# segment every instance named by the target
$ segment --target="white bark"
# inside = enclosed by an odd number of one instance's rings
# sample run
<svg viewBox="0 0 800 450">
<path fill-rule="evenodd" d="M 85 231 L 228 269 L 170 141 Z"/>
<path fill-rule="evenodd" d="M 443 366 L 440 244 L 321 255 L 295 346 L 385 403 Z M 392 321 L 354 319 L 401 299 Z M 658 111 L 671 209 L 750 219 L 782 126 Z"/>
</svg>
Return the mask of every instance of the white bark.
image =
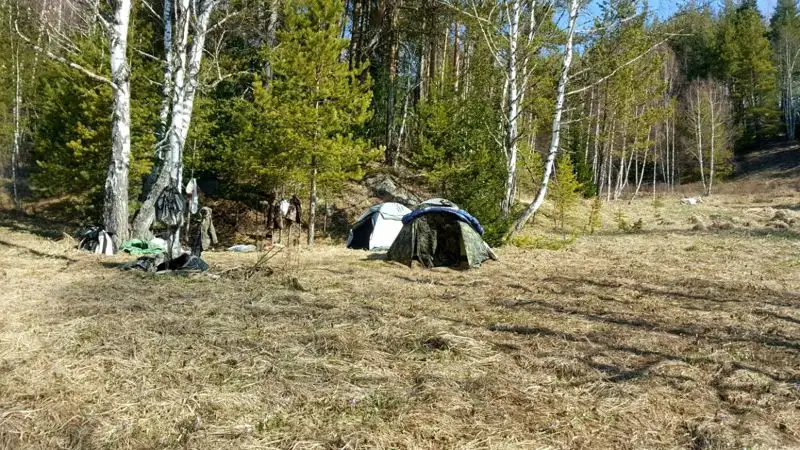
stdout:
<svg viewBox="0 0 800 450">
<path fill-rule="evenodd" d="M 484 18 L 479 12 L 480 5 L 474 0 L 470 0 L 471 11 L 461 10 L 449 0 L 441 0 L 446 4 L 475 19 L 478 26 L 497 65 L 505 68 L 502 102 L 503 121 L 500 125 L 496 139 L 503 149 L 505 155 L 506 173 L 503 198 L 501 202 L 501 212 L 506 217 L 514 203 L 517 180 L 518 142 L 520 138 L 520 117 L 524 117 L 524 96 L 531 73 L 529 66 L 532 56 L 537 50 L 534 40 L 538 29 L 535 13 L 536 0 L 530 0 L 527 30 L 522 30 L 520 23 L 523 11 L 522 0 L 504 0 Z M 493 17 L 496 10 L 501 12 L 501 18 Z"/>
<path fill-rule="evenodd" d="M 649 149 L 649 144 L 645 149 L 643 157 L 643 163 L 642 161 L 641 171 L 639 171 L 638 178 L 635 191 L 630 200 L 629 204 L 635 199 L 639 192 L 643 181 L 647 160 Z M 648 142 L 649 140 L 649 134 L 648 136 Z M 638 171 L 638 165 L 637 168 Z"/>
<path fill-rule="evenodd" d="M 15 208 L 20 209 L 20 203 L 18 191 L 18 170 L 20 150 L 21 132 L 21 105 L 22 101 L 21 84 L 21 65 L 19 47 L 21 46 L 17 40 L 14 51 L 15 89 L 13 113 L 13 121 L 14 125 L 13 136 L 13 145 L 11 157 L 12 192 Z"/>
<path fill-rule="evenodd" d="M 706 180 L 704 172 L 704 163 L 702 142 L 703 126 L 702 110 L 701 91 L 699 84 L 694 86 L 695 101 L 694 106 L 695 120 L 696 144 L 697 148 L 696 153 L 696 157 L 698 158 L 701 180 L 704 190 L 706 189 Z"/>
<path fill-rule="evenodd" d="M 714 178 L 715 166 L 715 136 L 716 132 L 715 111 L 715 91 L 712 86 L 708 93 L 710 120 L 710 135 L 709 137 L 710 141 L 709 174 L 708 183 L 705 190 L 705 195 L 707 196 L 711 195 L 711 192 Z"/>
<path fill-rule="evenodd" d="M 518 119 L 520 114 L 520 104 L 521 96 L 517 76 L 519 61 L 518 49 L 519 29 L 519 23 L 521 12 L 520 0 L 511 0 L 511 8 L 509 14 L 509 52 L 507 60 L 507 67 L 508 103 L 506 113 L 506 130 L 504 144 L 506 156 L 506 171 L 505 192 L 501 207 L 502 214 L 507 217 L 514 202 L 517 166 Z"/>
<path fill-rule="evenodd" d="M 180 0 L 175 4 L 174 17 L 176 34 L 172 35 L 173 67 L 171 73 L 172 89 L 169 112 L 169 122 L 166 138 L 167 151 L 164 157 L 164 163 L 155 182 L 147 193 L 140 209 L 134 221 L 134 235 L 139 238 L 147 238 L 150 234 L 149 230 L 155 218 L 155 203 L 164 190 L 171 185 L 180 188 L 182 184 L 183 152 L 192 117 L 194 99 L 198 86 L 198 77 L 211 15 L 218 4 L 218 0 L 206 0 L 198 2 L 187 0 Z M 176 227 L 170 240 L 173 244 L 173 253 L 180 252 L 179 232 L 181 227 Z M 170 73 L 165 70 L 165 77 Z"/>
<path fill-rule="evenodd" d="M 82 73 L 90 78 L 110 85 L 113 91 L 111 155 L 105 185 L 103 212 L 104 228 L 112 234 L 117 245 L 128 238 L 128 174 L 130 159 L 130 70 L 127 59 L 127 39 L 131 9 L 131 0 L 116 0 L 111 3 L 113 7 L 113 16 L 107 20 L 94 7 L 94 16 L 104 28 L 109 38 L 111 79 L 101 76 L 70 60 L 41 47 L 23 35 L 15 24 L 17 35 L 39 53 L 48 57 Z"/>
<path fill-rule="evenodd" d="M 571 0 L 567 40 L 563 62 L 558 84 L 556 102 L 552 125 L 552 135 L 544 172 L 542 182 L 534 200 L 515 222 L 506 237 L 521 230 L 527 222 L 537 211 L 544 201 L 547 191 L 548 184 L 553 171 L 556 156 L 559 148 L 561 121 L 565 100 L 566 90 L 569 80 L 569 72 L 573 57 L 573 41 L 577 17 L 579 9 L 579 0 Z"/>
<path fill-rule="evenodd" d="M 111 79 L 114 86 L 113 95 L 112 134 L 112 153 L 105 185 L 104 224 L 105 230 L 113 234 L 114 240 L 118 245 L 129 238 L 128 209 L 128 175 L 129 171 L 131 138 L 130 133 L 130 69 L 127 58 L 128 31 L 131 9 L 131 0 L 116 0 L 113 17 L 107 29 L 110 43 L 110 55 Z"/>
</svg>

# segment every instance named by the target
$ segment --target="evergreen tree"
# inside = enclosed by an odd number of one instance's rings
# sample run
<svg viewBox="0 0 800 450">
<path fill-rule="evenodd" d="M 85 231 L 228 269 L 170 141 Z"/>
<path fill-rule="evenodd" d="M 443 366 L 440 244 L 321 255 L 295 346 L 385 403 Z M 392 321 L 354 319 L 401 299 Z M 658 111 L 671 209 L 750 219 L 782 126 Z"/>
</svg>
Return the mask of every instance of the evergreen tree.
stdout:
<svg viewBox="0 0 800 450">
<path fill-rule="evenodd" d="M 256 106 L 265 113 L 262 121 L 271 135 L 266 171 L 280 170 L 284 179 L 300 183 L 308 181 L 310 185 L 310 207 L 309 240 L 313 243 L 313 224 L 317 184 L 327 188 L 334 187 L 343 179 L 360 177 L 363 164 L 376 156 L 365 141 L 354 137 L 355 131 L 369 119 L 371 98 L 369 82 L 357 82 L 362 67 L 349 68 L 347 61 L 341 59 L 342 52 L 347 48 L 347 41 L 339 37 L 340 29 L 334 26 L 339 19 L 343 5 L 340 0 L 297 0 L 286 3 L 284 17 L 285 27 L 278 35 L 280 44 L 270 56 L 274 78 L 268 86 L 258 82 L 254 85 Z"/>
<path fill-rule="evenodd" d="M 743 144 L 753 143 L 758 139 L 766 138 L 774 134 L 777 112 L 775 107 L 776 93 L 776 70 L 770 45 L 767 36 L 767 31 L 754 2 L 746 1 L 736 8 L 728 6 L 723 12 L 718 34 L 720 58 L 720 75 L 728 84 L 734 108 L 734 116 L 743 133 Z"/>
<path fill-rule="evenodd" d="M 561 231 L 563 236 L 566 232 L 566 219 L 571 212 L 578 203 L 580 198 L 580 191 L 582 187 L 576 178 L 570 156 L 564 153 L 559 159 L 556 166 L 555 179 L 551 192 L 551 196 L 555 209 L 555 217 L 556 225 Z"/>
</svg>

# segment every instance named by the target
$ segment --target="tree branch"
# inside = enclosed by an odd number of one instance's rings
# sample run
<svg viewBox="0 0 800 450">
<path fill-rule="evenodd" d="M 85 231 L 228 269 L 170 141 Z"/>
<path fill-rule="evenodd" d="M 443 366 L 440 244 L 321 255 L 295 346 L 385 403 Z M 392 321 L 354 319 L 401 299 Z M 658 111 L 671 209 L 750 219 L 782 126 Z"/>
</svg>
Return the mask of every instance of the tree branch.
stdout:
<svg viewBox="0 0 800 450">
<path fill-rule="evenodd" d="M 584 92 L 601 83 L 614 76 L 617 72 L 626 67 L 632 64 L 660 46 L 668 40 L 669 40 L 669 36 L 649 48 L 644 52 L 631 59 L 617 67 L 612 72 L 605 76 L 588 85 L 578 89 L 568 92 L 566 95 L 570 96 L 579 93 Z"/>
<path fill-rule="evenodd" d="M 71 68 L 79 71 L 93 80 L 105 83 L 109 85 L 114 89 L 118 89 L 118 86 L 112 81 L 110 79 L 97 74 L 87 69 L 80 65 L 66 59 L 40 47 L 40 46 L 31 41 L 29 38 L 22 34 L 18 27 L 16 20 L 14 24 L 16 32 L 22 40 L 23 40 L 35 50 L 51 59 L 59 62 Z"/>
</svg>

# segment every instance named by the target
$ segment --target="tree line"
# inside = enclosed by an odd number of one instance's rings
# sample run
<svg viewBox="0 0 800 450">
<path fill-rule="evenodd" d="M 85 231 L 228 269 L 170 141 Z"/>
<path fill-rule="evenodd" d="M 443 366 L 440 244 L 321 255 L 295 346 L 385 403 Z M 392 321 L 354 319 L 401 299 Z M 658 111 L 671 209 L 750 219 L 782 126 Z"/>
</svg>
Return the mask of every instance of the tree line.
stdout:
<svg viewBox="0 0 800 450">
<path fill-rule="evenodd" d="M 190 174 L 219 180 L 219 195 L 253 205 L 273 190 L 307 195 L 312 221 L 318 196 L 333 196 L 346 180 L 358 180 L 372 163 L 420 173 L 431 186 L 478 216 L 486 226 L 488 240 L 497 242 L 522 228 L 545 200 L 551 179 L 566 157 L 583 195 L 609 201 L 640 195 L 643 188 L 670 190 L 682 182 L 699 181 L 708 196 L 719 178 L 731 173 L 733 152 L 781 136 L 794 140 L 798 123 L 794 85 L 800 45 L 800 20 L 795 2 L 780 0 L 768 23 L 752 0 L 730 1 L 715 9 L 688 2 L 668 18 L 660 18 L 641 0 L 568 1 L 534 0 L 185 0 L 0 0 L 0 42 L 8 51 L 0 73 L 0 149 L 15 202 L 26 192 L 34 198 L 67 198 L 75 216 L 98 219 L 121 240 L 148 235 L 155 219 L 155 204 L 166 192 L 180 189 Z M 531 203 L 520 202 L 520 193 L 533 197 Z"/>
</svg>

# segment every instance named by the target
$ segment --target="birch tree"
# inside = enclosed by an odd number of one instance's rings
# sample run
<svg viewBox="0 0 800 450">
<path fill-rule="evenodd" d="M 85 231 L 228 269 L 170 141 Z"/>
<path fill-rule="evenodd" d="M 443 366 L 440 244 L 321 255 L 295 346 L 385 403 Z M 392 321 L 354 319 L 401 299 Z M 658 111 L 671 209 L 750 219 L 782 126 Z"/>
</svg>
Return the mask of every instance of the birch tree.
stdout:
<svg viewBox="0 0 800 450">
<path fill-rule="evenodd" d="M 787 140 L 793 141 L 796 136 L 796 129 L 797 111 L 795 99 L 796 68 L 800 54 L 800 15 L 795 0 L 779 0 L 774 13 L 771 19 L 772 43 L 775 55 L 778 72 L 778 83 L 780 90 L 780 103 Z"/>
<path fill-rule="evenodd" d="M 120 244 L 129 237 L 128 210 L 128 194 L 131 139 L 130 130 L 130 69 L 127 56 L 128 48 L 128 33 L 131 10 L 131 0 L 112 0 L 108 2 L 111 11 L 104 11 L 99 4 L 84 0 L 79 0 L 74 6 L 80 7 L 87 17 L 87 21 L 99 24 L 105 31 L 109 44 L 110 78 L 96 73 L 74 62 L 67 56 L 59 55 L 41 46 L 24 35 L 15 24 L 18 36 L 37 51 L 51 59 L 78 71 L 94 80 L 109 85 L 112 89 L 111 154 L 106 178 L 103 211 L 103 224 L 105 229 L 112 234 L 116 243 Z M 63 38 L 62 36 L 49 36 L 50 39 Z M 51 30 L 49 26 L 41 28 Z"/>
<path fill-rule="evenodd" d="M 139 238 L 146 238 L 150 236 L 150 228 L 155 219 L 155 203 L 169 185 L 179 189 L 182 185 L 182 171 L 183 153 L 192 117 L 193 106 L 199 83 L 198 78 L 204 53 L 205 42 L 208 34 L 211 17 L 220 0 L 164 0 L 164 19 L 165 29 L 164 38 L 165 54 L 167 58 L 163 84 L 164 88 L 161 113 L 163 131 L 156 146 L 158 173 L 152 185 L 146 187 L 141 206 L 133 221 L 133 235 Z M 172 254 L 180 253 L 180 227 L 175 227 L 173 235 L 169 241 L 173 243 Z"/>
<path fill-rule="evenodd" d="M 684 99 L 685 108 L 683 118 L 686 123 L 686 132 L 685 141 L 687 152 L 695 159 L 701 183 L 705 195 L 711 195 L 715 179 L 720 172 L 726 173 L 730 171 L 730 163 L 732 155 L 733 131 L 730 101 L 725 88 L 721 83 L 711 80 L 694 80 L 688 87 Z"/>
<path fill-rule="evenodd" d="M 573 57 L 573 46 L 577 16 L 581 7 L 580 0 L 570 0 L 568 29 L 564 55 L 557 89 L 555 110 L 553 115 L 550 144 L 541 183 L 534 200 L 516 220 L 506 236 L 508 238 L 515 233 L 520 231 L 541 206 L 544 201 L 558 151 L 562 118 L 565 101 L 567 86 L 569 82 L 569 75 Z"/>
<path fill-rule="evenodd" d="M 502 95 L 503 122 L 497 139 L 501 146 L 505 157 L 506 173 L 501 211 L 504 216 L 508 215 L 515 201 L 519 142 L 522 137 L 521 124 L 526 112 L 525 93 L 530 86 L 532 71 L 531 67 L 545 40 L 541 39 L 542 25 L 547 20 L 538 20 L 537 14 L 549 13 L 553 6 L 548 2 L 541 4 L 534 0 L 504 0 L 489 9 L 483 8 L 475 0 L 471 0 L 467 8 L 458 10 L 472 18 L 480 29 L 486 44 L 496 64 L 504 69 Z"/>
</svg>

